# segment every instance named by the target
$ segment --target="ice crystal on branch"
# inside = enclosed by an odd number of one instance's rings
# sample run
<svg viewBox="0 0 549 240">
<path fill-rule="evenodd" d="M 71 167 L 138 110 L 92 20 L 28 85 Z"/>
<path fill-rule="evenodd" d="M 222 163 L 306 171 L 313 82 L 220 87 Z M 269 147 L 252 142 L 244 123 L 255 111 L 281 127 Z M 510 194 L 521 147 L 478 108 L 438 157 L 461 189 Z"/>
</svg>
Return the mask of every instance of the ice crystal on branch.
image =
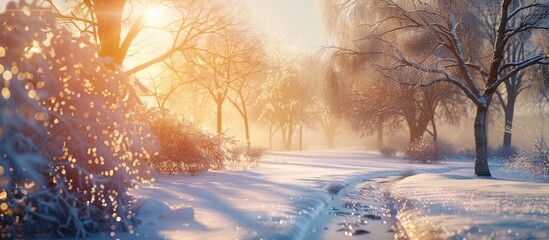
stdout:
<svg viewBox="0 0 549 240">
<path fill-rule="evenodd" d="M 513 170 L 520 169 L 524 171 L 524 175 L 535 180 L 542 181 L 549 181 L 549 147 L 546 142 L 543 136 L 541 133 L 539 139 L 532 140 L 532 147 L 519 150 L 506 164 L 508 170 Z"/>
</svg>

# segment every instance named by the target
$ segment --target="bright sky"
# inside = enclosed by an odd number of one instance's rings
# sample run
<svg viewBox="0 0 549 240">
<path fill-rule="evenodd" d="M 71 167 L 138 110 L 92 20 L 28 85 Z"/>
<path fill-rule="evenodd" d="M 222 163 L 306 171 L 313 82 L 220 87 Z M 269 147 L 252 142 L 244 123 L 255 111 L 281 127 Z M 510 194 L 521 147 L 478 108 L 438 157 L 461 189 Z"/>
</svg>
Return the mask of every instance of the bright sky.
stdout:
<svg viewBox="0 0 549 240">
<path fill-rule="evenodd" d="M 254 22 L 257 21 L 256 27 L 262 29 L 267 33 L 280 34 L 285 34 L 284 44 L 288 47 L 302 49 L 308 51 L 310 50 L 315 51 L 322 45 L 322 33 L 320 17 L 316 4 L 316 0 L 246 0 L 245 3 L 249 8 Z"/>
</svg>

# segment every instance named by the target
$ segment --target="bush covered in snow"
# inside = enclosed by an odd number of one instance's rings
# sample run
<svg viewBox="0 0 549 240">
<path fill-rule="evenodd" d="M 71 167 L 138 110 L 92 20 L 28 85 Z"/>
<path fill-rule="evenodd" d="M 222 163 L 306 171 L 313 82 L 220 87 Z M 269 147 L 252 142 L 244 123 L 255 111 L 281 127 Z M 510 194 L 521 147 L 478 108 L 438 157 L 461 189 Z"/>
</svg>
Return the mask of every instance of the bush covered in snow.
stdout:
<svg viewBox="0 0 549 240">
<path fill-rule="evenodd" d="M 432 140 L 423 138 L 413 143 L 409 144 L 406 150 L 406 154 L 412 162 L 431 163 L 440 161 L 440 156 L 436 144 Z"/>
<path fill-rule="evenodd" d="M 409 144 L 406 150 L 406 155 L 412 162 L 431 163 L 436 163 L 441 161 L 449 157 L 457 154 L 455 147 L 449 142 L 444 140 L 438 139 L 436 143 L 432 138 L 423 138 L 411 144 Z"/>
<path fill-rule="evenodd" d="M 83 237 L 97 231 L 131 231 L 137 222 L 129 208 L 133 198 L 126 191 L 144 177 L 148 171 L 142 160 L 147 159 L 154 150 L 143 125 L 135 123 L 130 113 L 138 101 L 132 100 L 126 76 L 121 71 L 106 68 L 104 60 L 99 59 L 93 44 L 87 38 L 77 37 L 55 24 L 55 17 L 50 11 L 20 1 L 18 5 L 12 2 L 8 4 L 6 12 L 0 14 L 0 207 L 0 232 L 9 238 L 48 238 L 65 236 Z"/>
<path fill-rule="evenodd" d="M 158 172 L 169 173 L 189 173 L 193 175 L 213 169 L 222 169 L 224 163 L 229 157 L 229 153 L 226 146 L 231 140 L 222 136 L 220 137 L 203 131 L 185 120 L 169 114 L 163 114 L 155 109 L 149 109 L 143 115 L 149 127 L 156 137 L 160 147 L 159 153 L 150 159 L 149 164 L 155 168 Z"/>
<path fill-rule="evenodd" d="M 140 120 L 146 123 L 154 134 L 157 139 L 160 148 L 158 153 L 150 159 L 149 164 L 156 169 L 157 172 L 168 173 L 188 173 L 195 175 L 213 169 L 221 169 L 225 167 L 247 167 L 253 164 L 257 165 L 262 157 L 266 152 L 266 148 L 256 147 L 248 148 L 244 146 L 231 147 L 235 145 L 235 141 L 232 137 L 219 136 L 204 131 L 182 118 L 172 115 L 167 111 L 156 108 L 151 109 L 143 110 L 140 116 Z"/>
<path fill-rule="evenodd" d="M 540 139 L 532 142 L 532 148 L 528 149 L 523 149 L 519 150 L 517 154 L 508 161 L 506 165 L 509 170 L 522 169 L 528 177 L 538 180 L 546 181 L 549 180 L 549 148 L 542 135 Z"/>
</svg>

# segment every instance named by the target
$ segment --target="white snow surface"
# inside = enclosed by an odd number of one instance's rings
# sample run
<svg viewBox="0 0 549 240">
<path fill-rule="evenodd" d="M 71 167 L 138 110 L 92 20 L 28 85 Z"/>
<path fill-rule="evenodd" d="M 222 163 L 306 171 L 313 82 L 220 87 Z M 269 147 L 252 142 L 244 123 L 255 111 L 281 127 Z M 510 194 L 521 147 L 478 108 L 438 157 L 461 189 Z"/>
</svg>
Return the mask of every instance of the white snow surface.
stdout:
<svg viewBox="0 0 549 240">
<path fill-rule="evenodd" d="M 403 225 L 402 227 L 410 239 L 549 239 L 549 184 L 532 182 L 519 178 L 523 175 L 519 172 L 506 172 L 501 162 L 494 160 L 490 163 L 492 178 L 486 178 L 473 176 L 473 166 L 467 166 L 462 169 L 437 174 L 431 173 L 420 174 L 408 177 L 395 183 L 390 190 L 400 207 L 397 217 Z"/>
<path fill-rule="evenodd" d="M 342 196 L 366 180 L 405 174 L 412 170 L 418 174 L 400 181 L 391 187 L 392 194 L 408 204 L 398 217 L 413 213 L 419 216 L 412 221 L 434 221 L 448 231 L 454 231 L 454 227 L 462 227 L 466 224 L 471 232 L 475 224 L 494 224 L 493 216 L 507 214 L 508 218 L 499 217 L 499 223 L 518 224 L 525 228 L 533 224 L 540 226 L 548 221 L 547 213 L 549 185 L 518 180 L 503 180 L 497 175 L 493 180 L 473 177 L 473 160 L 459 159 L 439 164 L 423 164 L 411 163 L 401 158 L 384 158 L 378 153 L 352 149 L 301 152 L 276 152 L 268 154 L 257 167 L 246 170 L 223 170 L 204 173 L 197 176 L 183 175 L 159 175 L 154 183 L 141 185 L 133 194 L 148 201 L 138 212 L 138 217 L 142 222 L 133 233 L 116 233 L 113 238 L 107 233 L 99 234 L 89 239 L 102 239 L 106 238 L 121 239 L 333 239 L 339 235 L 324 233 L 322 229 L 335 221 L 326 214 L 331 206 L 340 204 Z M 326 186 L 344 186 L 343 190 L 333 199 Z M 448 218 L 446 208 L 457 209 L 454 205 L 463 208 L 452 218 Z M 529 201 L 534 204 L 525 208 L 518 202 L 513 202 L 518 198 Z M 549 230 L 539 230 L 534 237 L 543 237 Z M 474 210 L 493 213 L 486 215 L 473 215 Z M 493 199 L 505 196 L 497 205 Z M 516 213 L 528 216 L 515 218 Z M 507 226 L 497 226 L 506 230 Z M 341 239 L 350 237 L 340 235 Z M 377 236 L 372 233 L 365 236 Z M 377 229 L 367 229 L 373 232 Z"/>
</svg>

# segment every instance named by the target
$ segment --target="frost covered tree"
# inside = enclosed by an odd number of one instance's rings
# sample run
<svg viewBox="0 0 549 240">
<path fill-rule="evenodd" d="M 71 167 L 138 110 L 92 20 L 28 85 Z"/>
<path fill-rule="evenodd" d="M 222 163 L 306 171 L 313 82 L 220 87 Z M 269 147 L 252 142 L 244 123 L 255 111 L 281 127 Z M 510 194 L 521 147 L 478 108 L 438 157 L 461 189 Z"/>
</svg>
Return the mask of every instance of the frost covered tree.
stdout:
<svg viewBox="0 0 549 240">
<path fill-rule="evenodd" d="M 539 79 L 534 86 L 536 90 L 535 101 L 534 99 L 535 104 L 539 110 L 540 115 L 543 116 L 549 113 L 547 107 L 549 107 L 549 67 L 545 66 L 539 66 L 537 70 L 535 71 L 534 78 Z"/>
<path fill-rule="evenodd" d="M 503 149 L 510 149 L 512 146 L 512 134 L 515 111 L 515 107 L 518 102 L 520 96 L 527 94 L 538 97 L 542 93 L 535 90 L 541 89 L 539 81 L 547 77 L 539 73 L 540 67 L 534 67 L 517 73 L 507 81 L 503 82 L 503 87 L 498 88 L 495 94 L 496 106 L 500 106 L 503 112 L 504 122 Z M 533 36 L 529 33 L 518 34 L 515 38 L 511 39 L 506 46 L 504 57 L 506 62 L 516 62 L 543 49 L 539 42 L 536 38 L 547 38 L 547 33 L 538 32 L 533 40 Z M 472 6 L 477 9 L 478 14 L 480 21 L 480 31 L 482 38 L 489 42 L 494 42 L 496 36 L 494 32 L 497 27 L 499 12 L 499 3 L 496 1 L 482 2 L 472 1 Z M 522 99 L 526 101 L 536 100 L 525 96 Z"/>
<path fill-rule="evenodd" d="M 512 129 L 514 118 L 515 106 L 520 95 L 533 86 L 528 82 L 526 71 L 521 71 L 504 83 L 505 88 L 496 91 L 495 96 L 504 114 L 504 125 L 503 148 L 510 148 L 512 145 Z M 525 55 L 529 44 L 526 39 L 518 39 L 508 44 L 508 51 L 506 51 L 505 58 L 509 61 L 517 61 L 521 56 Z M 535 81 L 535 79 L 529 79 Z"/>
<path fill-rule="evenodd" d="M 259 113 L 259 118 L 268 124 L 270 139 L 276 132 L 280 132 L 283 148 L 288 151 L 292 150 L 293 142 L 296 131 L 299 135 L 299 145 L 302 145 L 302 139 L 303 127 L 314 116 L 313 103 L 313 88 L 309 85 L 311 82 L 305 80 L 304 76 L 308 72 L 304 72 L 298 67 L 300 62 L 296 59 L 292 60 L 286 60 L 278 59 L 273 62 L 271 71 L 269 71 L 267 79 L 262 83 L 260 94 L 256 101 L 256 105 L 261 106 Z"/>
<path fill-rule="evenodd" d="M 422 143 L 426 140 L 436 149 L 438 136 L 437 122 L 443 120 L 448 123 L 453 124 L 458 123 L 465 108 L 461 103 L 463 99 L 462 92 L 449 90 L 448 85 L 444 84 L 427 88 L 413 88 L 392 82 L 391 78 L 379 73 L 374 69 L 368 67 L 368 61 L 364 58 L 353 56 L 358 53 L 348 49 L 334 48 L 328 48 L 331 55 L 331 62 L 329 67 L 331 73 L 326 74 L 328 87 L 332 92 L 328 97 L 332 104 L 332 109 L 335 108 L 342 112 L 353 128 L 363 135 L 369 135 L 377 131 L 379 148 L 383 147 L 383 134 L 392 132 L 404 126 L 409 130 L 409 145 L 413 146 Z M 431 138 L 425 139 L 426 135 Z"/>
<path fill-rule="evenodd" d="M 475 174 L 479 176 L 491 176 L 487 159 L 487 132 L 486 128 L 487 114 L 493 97 L 499 86 L 508 81 L 517 74 L 534 65 L 548 64 L 547 55 L 541 49 L 523 56 L 513 61 L 505 57 L 509 44 L 518 37 L 531 36 L 548 29 L 549 2 L 540 0 L 517 1 L 513 0 L 502 0 L 497 7 L 499 13 L 493 32 L 493 42 L 484 41 L 478 38 L 481 19 L 475 17 L 479 8 L 473 8 L 470 1 L 465 0 L 455 1 L 438 0 L 434 1 L 423 1 L 411 0 L 407 1 L 378 0 L 374 1 L 331 1 L 339 11 L 338 15 L 345 21 L 349 19 L 359 19 L 353 22 L 355 27 L 361 29 L 362 37 L 354 39 L 363 46 L 364 53 L 370 53 L 373 66 L 400 84 L 412 86 L 426 87 L 441 83 L 448 83 L 460 90 L 473 102 L 476 108 L 476 114 L 474 123 L 475 155 Z M 421 51 L 410 51 L 408 46 L 421 46 Z M 396 76 L 391 74 L 405 72 Z"/>
<path fill-rule="evenodd" d="M 316 99 L 315 108 L 315 117 L 323 132 L 326 139 L 326 148 L 335 148 L 335 142 L 338 134 L 343 122 L 343 113 L 346 106 L 340 101 L 341 99 L 334 91 L 337 87 L 331 85 L 337 82 L 337 80 L 332 78 L 337 78 L 337 74 L 334 73 L 332 68 L 326 67 L 324 71 L 312 71 L 317 72 L 314 78 L 319 79 L 323 79 L 324 83 L 325 83 L 323 88 L 319 88 L 314 94 Z"/>
<path fill-rule="evenodd" d="M 0 231 L 17 238 L 83 237 L 98 231 L 110 231 L 113 237 L 116 231 L 132 231 L 138 222 L 130 209 L 132 199 L 127 190 L 147 176 L 148 170 L 144 163 L 155 150 L 149 135 L 142 124 L 134 122 L 132 111 L 136 103 L 128 100 L 131 89 L 122 70 L 107 68 L 90 40 L 84 37 L 75 37 L 67 30 L 58 26 L 51 10 L 20 2 L 10 2 L 0 17 L 0 74 L 2 78 L 0 82 L 0 205 L 3 227 Z"/>
</svg>

